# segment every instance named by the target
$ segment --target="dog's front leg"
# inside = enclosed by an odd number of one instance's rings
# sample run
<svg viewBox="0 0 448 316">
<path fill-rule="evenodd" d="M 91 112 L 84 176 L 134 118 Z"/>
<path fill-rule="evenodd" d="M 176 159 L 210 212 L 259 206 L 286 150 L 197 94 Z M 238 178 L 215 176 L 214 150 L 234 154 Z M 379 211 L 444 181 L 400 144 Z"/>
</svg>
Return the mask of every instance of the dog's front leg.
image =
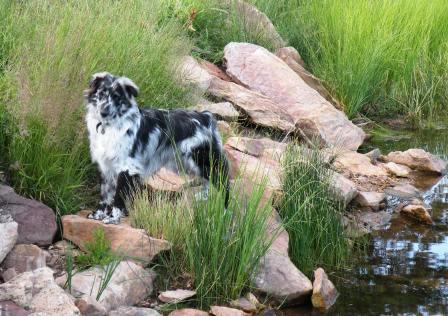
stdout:
<svg viewBox="0 0 448 316">
<path fill-rule="evenodd" d="M 141 184 L 141 178 L 137 175 L 131 175 L 128 170 L 124 172 L 120 172 L 118 176 L 116 189 L 114 198 L 113 199 L 113 206 L 111 210 L 107 212 L 107 216 L 103 220 L 104 223 L 111 224 L 117 224 L 120 222 L 120 218 L 127 215 L 126 205 L 125 204 L 126 200 L 130 197 Z"/>
<path fill-rule="evenodd" d="M 117 176 L 113 174 L 109 174 L 107 175 L 101 174 L 101 200 L 97 207 L 95 211 L 89 214 L 88 218 L 99 220 L 102 220 L 108 216 L 107 214 L 112 211 L 112 206 L 114 198 L 116 191 L 117 180 Z"/>
</svg>

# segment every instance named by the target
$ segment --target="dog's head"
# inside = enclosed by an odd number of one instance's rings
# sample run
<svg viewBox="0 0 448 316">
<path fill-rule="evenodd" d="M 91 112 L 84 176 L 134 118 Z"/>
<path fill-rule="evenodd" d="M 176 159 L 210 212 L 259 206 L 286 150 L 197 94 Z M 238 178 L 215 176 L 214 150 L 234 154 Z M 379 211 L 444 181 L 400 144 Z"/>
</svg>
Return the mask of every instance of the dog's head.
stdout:
<svg viewBox="0 0 448 316">
<path fill-rule="evenodd" d="M 106 122 L 119 118 L 127 113 L 132 108 L 137 106 L 135 98 L 138 94 L 139 89 L 133 81 L 126 77 L 117 77 L 107 72 L 95 73 L 89 83 L 89 88 L 84 91 L 84 95 L 87 101 L 88 110 L 94 112 L 99 120 Z"/>
</svg>

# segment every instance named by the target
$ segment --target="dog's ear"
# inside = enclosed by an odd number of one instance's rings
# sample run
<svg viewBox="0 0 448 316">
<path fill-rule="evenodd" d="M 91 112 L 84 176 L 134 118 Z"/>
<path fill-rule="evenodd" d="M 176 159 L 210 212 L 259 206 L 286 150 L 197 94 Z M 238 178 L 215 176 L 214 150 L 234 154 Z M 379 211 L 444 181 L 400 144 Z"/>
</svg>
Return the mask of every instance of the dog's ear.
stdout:
<svg viewBox="0 0 448 316">
<path fill-rule="evenodd" d="M 128 95 L 130 97 L 137 97 L 139 90 L 138 86 L 130 79 L 126 77 L 121 77 L 117 80 L 120 85 L 121 85 Z"/>
<path fill-rule="evenodd" d="M 107 78 L 107 77 L 112 76 L 110 73 L 106 72 L 100 72 L 94 74 L 89 82 L 89 88 L 84 91 L 84 95 L 87 99 L 89 97 L 94 93 L 95 93 L 99 86 L 101 82 Z"/>
</svg>

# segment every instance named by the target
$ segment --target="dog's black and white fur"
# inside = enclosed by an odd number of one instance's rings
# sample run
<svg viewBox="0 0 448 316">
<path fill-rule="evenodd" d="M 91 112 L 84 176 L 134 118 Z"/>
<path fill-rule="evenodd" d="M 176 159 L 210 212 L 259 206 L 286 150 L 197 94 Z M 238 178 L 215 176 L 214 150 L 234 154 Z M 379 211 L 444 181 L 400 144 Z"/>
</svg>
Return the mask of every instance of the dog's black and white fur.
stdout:
<svg viewBox="0 0 448 316">
<path fill-rule="evenodd" d="M 137 105 L 135 99 L 140 89 L 128 78 L 115 76 L 106 72 L 94 74 L 84 95 L 87 101 L 87 112 L 86 119 L 90 143 L 90 150 L 93 162 L 97 164 L 101 175 L 101 201 L 97 209 L 89 215 L 89 218 L 100 220 L 106 223 L 118 223 L 121 217 L 128 214 L 125 207 L 125 199 L 143 179 L 154 174 L 163 166 L 175 170 L 182 170 L 203 178 L 206 190 L 211 173 L 220 168 L 221 180 L 227 191 L 225 204 L 227 208 L 228 198 L 228 163 L 223 152 L 221 140 L 214 117 L 210 112 L 201 112 L 182 110 L 141 109 Z M 213 181 L 219 177 L 212 177 Z"/>
</svg>

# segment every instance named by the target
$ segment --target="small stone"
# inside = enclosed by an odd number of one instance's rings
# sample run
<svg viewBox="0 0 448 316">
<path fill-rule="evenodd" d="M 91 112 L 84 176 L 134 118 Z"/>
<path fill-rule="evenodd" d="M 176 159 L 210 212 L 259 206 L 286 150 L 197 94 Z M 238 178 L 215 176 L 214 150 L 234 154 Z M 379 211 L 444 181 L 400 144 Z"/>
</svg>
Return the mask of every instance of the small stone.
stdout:
<svg viewBox="0 0 448 316">
<path fill-rule="evenodd" d="M 4 269 L 14 268 L 17 274 L 41 268 L 46 266 L 46 260 L 47 254 L 41 249 L 37 246 L 30 244 L 20 244 L 16 245 L 5 259 L 2 265 Z"/>
<path fill-rule="evenodd" d="M 429 212 L 424 205 L 406 205 L 408 206 L 404 206 L 401 210 L 401 214 L 402 214 L 425 225 L 433 225 L 434 223 Z"/>
<path fill-rule="evenodd" d="M 248 292 L 245 297 L 247 300 L 257 307 L 257 309 L 262 309 L 266 307 L 261 303 L 259 301 L 255 295 L 250 292 Z"/>
<path fill-rule="evenodd" d="M 322 268 L 319 268 L 314 271 L 313 293 L 311 299 L 314 307 L 317 308 L 329 309 L 336 301 L 339 294 L 336 289 L 334 285 L 328 278 L 325 272 Z"/>
<path fill-rule="evenodd" d="M 395 186 L 393 188 L 389 188 L 385 190 L 385 193 L 389 195 L 397 197 L 401 199 L 409 200 L 414 198 L 418 198 L 422 195 L 421 194 L 419 190 L 413 186 L 409 184 L 403 184 Z"/>
<path fill-rule="evenodd" d="M 365 207 L 370 208 L 375 211 L 379 210 L 380 206 L 380 203 L 385 199 L 385 195 L 384 193 L 376 192 L 359 192 L 356 198 L 356 203 L 362 207 Z"/>
<path fill-rule="evenodd" d="M 196 292 L 194 291 L 181 289 L 177 289 L 177 290 L 161 292 L 159 296 L 158 297 L 159 300 L 165 303 L 171 303 L 175 304 L 188 299 L 196 295 Z"/>
<path fill-rule="evenodd" d="M 251 302 L 246 298 L 242 297 L 239 298 L 231 301 L 230 304 L 231 307 L 242 310 L 246 312 L 252 313 L 257 311 L 257 309 L 256 305 Z"/>
<path fill-rule="evenodd" d="M 128 306 L 122 306 L 117 309 L 109 313 L 108 316 L 162 316 L 159 312 L 153 309 L 147 308 Z"/>
<path fill-rule="evenodd" d="M 13 267 L 6 270 L 2 273 L 2 277 L 5 283 L 17 276 L 18 274 L 15 269 Z"/>
<path fill-rule="evenodd" d="M 80 298 L 77 298 L 74 302 L 75 306 L 79 309 L 82 315 L 97 316 L 102 316 L 107 314 L 107 310 L 95 299 L 92 297 L 88 295 L 84 295 Z"/>
<path fill-rule="evenodd" d="M 170 313 L 169 316 L 207 316 L 210 314 L 208 313 L 200 310 L 188 308 L 186 308 L 184 309 L 176 310 Z"/>
<path fill-rule="evenodd" d="M 380 149 L 376 148 L 365 154 L 365 156 L 369 157 L 371 161 L 373 164 L 377 163 L 378 159 L 381 157 L 381 153 Z"/>
<path fill-rule="evenodd" d="M 350 180 L 338 173 L 332 171 L 332 175 L 330 183 L 330 188 L 333 194 L 333 196 L 336 200 L 341 202 L 345 205 L 347 205 L 358 195 L 358 191 L 355 184 Z"/>
<path fill-rule="evenodd" d="M 383 165 L 389 173 L 390 173 L 395 176 L 400 177 L 409 177 L 410 172 L 411 170 L 409 167 L 392 162 L 388 162 Z"/>
<path fill-rule="evenodd" d="M 211 306 L 211 314 L 212 314 L 216 316 L 248 316 L 251 314 L 248 314 L 243 311 L 236 309 L 227 307 L 219 306 Z"/>
</svg>

